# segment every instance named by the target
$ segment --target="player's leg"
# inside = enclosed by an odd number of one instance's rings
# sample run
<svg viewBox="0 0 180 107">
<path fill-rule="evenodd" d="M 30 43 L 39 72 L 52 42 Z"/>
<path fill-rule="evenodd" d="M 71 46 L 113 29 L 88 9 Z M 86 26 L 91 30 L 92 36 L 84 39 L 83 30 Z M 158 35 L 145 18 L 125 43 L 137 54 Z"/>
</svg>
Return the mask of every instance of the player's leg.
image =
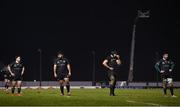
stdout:
<svg viewBox="0 0 180 107">
<path fill-rule="evenodd" d="M 64 95 L 64 80 L 59 80 L 60 87 L 61 95 Z"/>
<path fill-rule="evenodd" d="M 13 95 L 15 91 L 16 81 L 13 80 L 12 83 L 12 90 L 11 88 L 12 92 Z"/>
<path fill-rule="evenodd" d="M 7 95 L 9 93 L 9 89 L 8 91 L 10 85 L 10 81 L 7 77 L 7 79 L 5 79 L 5 88 Z"/>
<path fill-rule="evenodd" d="M 57 78 L 59 82 L 60 90 L 60 95 L 63 96 L 64 94 L 64 75 L 63 75 L 59 73 L 58 72 Z"/>
<path fill-rule="evenodd" d="M 4 80 L 5 84 L 5 88 L 7 91 L 8 87 L 8 79 L 6 78 Z"/>
<path fill-rule="evenodd" d="M 12 78 L 10 76 L 8 80 L 8 90 L 10 86 L 11 88 L 12 86 Z"/>
<path fill-rule="evenodd" d="M 115 93 L 114 93 L 116 86 L 116 76 L 114 76 L 115 80 L 114 78 L 113 90 L 113 94 L 115 97 Z"/>
<path fill-rule="evenodd" d="M 162 83 L 164 95 L 165 97 L 167 94 L 167 79 L 163 78 L 163 83 Z"/>
<path fill-rule="evenodd" d="M 8 78 L 7 80 L 7 90 L 9 88 L 10 84 L 10 80 Z"/>
<path fill-rule="evenodd" d="M 171 83 L 169 87 L 170 88 L 171 96 L 174 96 L 173 84 Z"/>
<path fill-rule="evenodd" d="M 169 90 L 170 88 L 171 96 L 173 97 L 177 97 L 174 95 L 174 91 L 173 87 L 174 89 L 173 80 L 172 78 L 168 78 Z"/>
<path fill-rule="evenodd" d="M 110 96 L 114 96 L 113 93 L 115 81 L 115 76 L 111 74 L 109 76 L 110 81 L 109 82 L 110 92 Z"/>
<path fill-rule="evenodd" d="M 69 78 L 64 78 L 67 91 L 68 95 L 71 95 L 70 90 L 70 85 Z"/>
<path fill-rule="evenodd" d="M 19 96 L 21 92 L 21 89 L 22 81 L 20 80 L 17 81 L 18 94 Z"/>
<path fill-rule="evenodd" d="M 12 78 L 10 76 L 9 79 L 8 86 L 11 87 L 12 85 Z"/>
</svg>

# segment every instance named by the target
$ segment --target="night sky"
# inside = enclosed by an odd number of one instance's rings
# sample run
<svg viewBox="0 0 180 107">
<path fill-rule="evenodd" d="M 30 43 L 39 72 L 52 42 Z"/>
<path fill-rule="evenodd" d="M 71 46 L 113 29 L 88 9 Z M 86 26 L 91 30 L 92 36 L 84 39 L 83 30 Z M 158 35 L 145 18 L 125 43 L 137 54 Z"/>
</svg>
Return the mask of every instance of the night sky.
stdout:
<svg viewBox="0 0 180 107">
<path fill-rule="evenodd" d="M 118 80 L 127 80 L 128 75 L 132 33 L 134 20 L 137 14 L 137 10 L 141 9 L 144 10 L 150 10 L 150 18 L 146 19 L 139 19 L 137 23 L 136 34 L 135 62 L 134 69 L 134 81 L 156 81 L 156 72 L 154 68 L 154 65 L 157 59 L 159 59 L 164 51 L 169 52 L 171 58 L 176 64 L 174 71 L 174 79 L 179 80 L 180 71 L 179 62 L 180 64 L 179 47 L 180 43 L 178 38 L 179 34 L 180 17 L 178 4 L 172 0 L 112 0 L 58 0 L 56 1 L 52 0 L 1 0 L 0 3 L 0 38 L 1 42 L 0 43 L 0 62 L 6 64 L 11 63 L 16 55 L 21 55 L 26 68 L 24 80 L 29 81 L 39 79 L 39 58 L 40 54 L 38 49 L 42 49 L 42 77 L 43 81 L 55 80 L 53 77 L 53 60 L 59 50 L 63 50 L 66 58 L 68 58 L 72 67 L 72 74 L 71 81 L 92 81 L 93 61 L 93 52 L 95 52 L 96 76 L 96 81 L 102 81 L 106 80 L 106 72 L 101 62 L 106 58 L 108 52 L 114 49 L 118 50 L 122 60 L 123 64 L 120 69 Z M 3 79 L 1 75 L 1 80 Z"/>
</svg>

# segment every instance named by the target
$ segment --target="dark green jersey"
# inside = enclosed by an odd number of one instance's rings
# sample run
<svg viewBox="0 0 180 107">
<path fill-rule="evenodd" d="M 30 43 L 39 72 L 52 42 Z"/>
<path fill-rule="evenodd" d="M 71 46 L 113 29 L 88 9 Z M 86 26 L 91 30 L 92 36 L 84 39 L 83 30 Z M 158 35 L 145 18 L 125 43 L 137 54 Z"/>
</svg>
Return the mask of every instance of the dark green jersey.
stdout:
<svg viewBox="0 0 180 107">
<path fill-rule="evenodd" d="M 162 60 L 158 61 L 155 65 L 155 68 L 158 72 L 165 71 L 161 74 L 165 75 L 169 75 L 170 77 L 171 73 L 172 69 L 173 70 L 175 65 L 173 61 L 169 60 L 160 59 Z"/>
<path fill-rule="evenodd" d="M 20 76 L 22 72 L 24 66 L 23 63 L 19 62 L 21 63 L 12 62 L 9 66 L 10 66 L 11 70 L 16 76 Z"/>
<path fill-rule="evenodd" d="M 106 59 L 108 60 L 108 66 L 115 68 L 117 68 L 119 66 L 116 61 L 118 59 L 115 57 L 108 56 Z"/>
<path fill-rule="evenodd" d="M 56 59 L 57 60 L 53 63 L 56 65 L 57 65 L 57 70 L 56 68 L 57 73 L 66 74 L 68 73 L 68 69 L 67 66 L 69 63 L 69 61 L 65 58 L 60 58 Z"/>
</svg>

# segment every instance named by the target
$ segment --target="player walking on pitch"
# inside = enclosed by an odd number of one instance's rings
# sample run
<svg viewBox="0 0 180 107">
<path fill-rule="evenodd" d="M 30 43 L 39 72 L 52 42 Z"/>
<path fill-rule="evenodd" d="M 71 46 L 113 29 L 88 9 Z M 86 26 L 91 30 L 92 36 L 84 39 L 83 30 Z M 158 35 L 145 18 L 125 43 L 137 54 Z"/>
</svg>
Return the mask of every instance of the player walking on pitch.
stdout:
<svg viewBox="0 0 180 107">
<path fill-rule="evenodd" d="M 64 58 L 64 54 L 62 52 L 58 52 L 57 57 L 57 58 L 54 63 L 54 77 L 57 78 L 58 82 L 59 81 L 61 93 L 62 97 L 64 94 L 64 85 L 66 85 L 67 93 L 69 97 L 71 95 L 70 90 L 70 85 L 69 78 L 71 75 L 71 69 L 70 64 L 68 60 L 69 59 Z"/>
<path fill-rule="evenodd" d="M 121 64 L 120 56 L 117 54 L 117 51 L 111 51 L 110 55 L 103 61 L 103 66 L 105 66 L 107 68 L 109 81 L 110 91 L 110 96 L 115 96 L 115 93 L 114 92 L 117 78 L 117 74 L 118 68 Z"/>
</svg>

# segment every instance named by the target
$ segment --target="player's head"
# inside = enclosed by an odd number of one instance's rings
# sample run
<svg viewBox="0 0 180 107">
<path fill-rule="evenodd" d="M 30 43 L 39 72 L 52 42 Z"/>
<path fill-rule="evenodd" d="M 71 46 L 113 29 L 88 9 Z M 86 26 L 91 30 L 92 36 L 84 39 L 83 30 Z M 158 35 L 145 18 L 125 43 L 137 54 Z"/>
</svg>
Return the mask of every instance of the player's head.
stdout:
<svg viewBox="0 0 180 107">
<path fill-rule="evenodd" d="M 63 58 L 64 55 L 62 51 L 59 51 L 57 55 L 58 58 Z"/>
<path fill-rule="evenodd" d="M 167 60 L 169 56 L 168 53 L 164 53 L 163 55 L 163 59 Z"/>
<path fill-rule="evenodd" d="M 117 55 L 117 51 L 115 50 L 114 50 L 110 52 L 110 54 L 113 58 L 114 57 Z"/>
<path fill-rule="evenodd" d="M 21 56 L 15 56 L 15 60 L 16 62 L 20 62 L 21 60 Z"/>
</svg>

